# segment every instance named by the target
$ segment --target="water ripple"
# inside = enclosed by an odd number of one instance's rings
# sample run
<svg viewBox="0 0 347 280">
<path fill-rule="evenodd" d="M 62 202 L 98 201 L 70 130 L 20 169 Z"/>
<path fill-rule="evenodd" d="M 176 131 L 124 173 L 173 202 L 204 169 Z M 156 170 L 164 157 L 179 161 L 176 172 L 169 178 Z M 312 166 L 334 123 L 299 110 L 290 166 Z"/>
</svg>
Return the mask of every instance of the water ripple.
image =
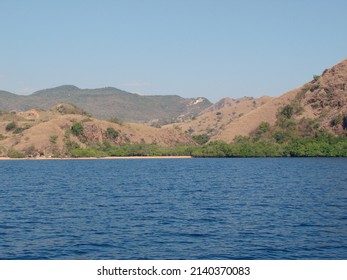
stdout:
<svg viewBox="0 0 347 280">
<path fill-rule="evenodd" d="M 347 200 L 347 174 L 345 170 L 347 159 L 290 159 L 238 159 L 140 160 L 32 161 L 0 161 L 0 259 L 347 259 L 347 217 L 345 207 Z"/>
</svg>

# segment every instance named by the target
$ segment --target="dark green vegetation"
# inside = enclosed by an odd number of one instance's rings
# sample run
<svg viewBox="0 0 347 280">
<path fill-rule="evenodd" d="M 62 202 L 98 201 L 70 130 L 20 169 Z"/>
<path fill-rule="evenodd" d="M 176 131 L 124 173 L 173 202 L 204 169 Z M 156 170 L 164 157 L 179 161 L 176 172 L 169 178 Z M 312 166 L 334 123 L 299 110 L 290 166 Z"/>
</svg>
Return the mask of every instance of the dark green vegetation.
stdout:
<svg viewBox="0 0 347 280">
<path fill-rule="evenodd" d="M 120 90 L 116 88 L 109 87 L 97 89 L 81 89 L 77 87 L 68 85 L 38 91 L 28 96 L 22 96 L 14 94 L 8 92 L 0 91 L 0 110 L 9 111 L 25 111 L 34 108 L 40 108 L 46 110 L 57 104 L 62 103 L 77 104 L 84 111 L 90 112 L 93 116 L 103 119 L 108 119 L 116 117 L 124 121 L 133 122 L 141 122 L 145 123 L 149 122 L 154 125 L 160 125 L 186 119 L 190 119 L 211 105 L 213 104 L 205 98 L 199 98 L 198 103 L 196 98 L 184 98 L 175 95 L 155 96 L 143 96 Z M 65 114 L 71 113 L 63 108 Z"/>
<path fill-rule="evenodd" d="M 13 122 L 8 123 L 5 128 L 5 129 L 7 132 L 11 132 L 11 130 L 13 134 L 18 134 L 31 127 L 29 126 L 31 125 L 26 125 L 23 127 L 18 127 L 16 123 L 17 122 L 11 121 Z"/>
<path fill-rule="evenodd" d="M 190 155 L 195 148 L 191 146 L 162 147 L 155 144 L 133 144 L 117 146 L 110 146 L 107 142 L 104 145 L 98 148 L 76 148 L 71 150 L 70 153 L 72 157 L 94 157 L 117 156 L 121 157 L 124 156 L 183 156 Z"/>
<path fill-rule="evenodd" d="M 210 136 L 206 134 L 201 134 L 199 135 L 193 135 L 192 138 L 196 143 L 201 145 L 205 144 L 210 140 Z"/>
<path fill-rule="evenodd" d="M 288 156 L 297 157 L 347 157 L 347 137 L 337 136 L 328 133 L 322 132 L 315 137 L 292 137 L 286 134 L 286 141 L 277 141 L 274 134 L 272 137 L 263 137 L 259 138 L 251 137 L 238 137 L 235 142 L 230 144 L 220 141 L 213 142 L 195 149 L 194 149 L 191 156 L 202 157 L 290 157 Z"/>
<path fill-rule="evenodd" d="M 82 132 L 83 132 L 84 128 L 82 124 L 78 122 L 77 122 L 73 124 L 71 128 L 71 133 L 76 136 L 81 136 Z"/>
<path fill-rule="evenodd" d="M 13 130 L 17 127 L 15 122 L 11 121 L 13 122 L 8 123 L 5 128 L 7 130 L 5 131 L 9 131 Z"/>
<path fill-rule="evenodd" d="M 73 157 L 94 157 L 117 156 L 182 156 L 205 157 L 347 157 L 347 136 L 335 136 L 327 132 L 321 131 L 315 137 L 305 136 L 307 137 L 294 136 L 285 133 L 279 138 L 277 133 L 266 136 L 237 137 L 234 143 L 226 143 L 222 141 L 216 141 L 201 145 L 193 145 L 169 147 L 164 147 L 153 144 L 132 144 L 116 146 L 109 145 L 106 141 L 101 147 L 87 148 L 81 148 L 72 144 L 68 144 L 69 154 Z"/>
<path fill-rule="evenodd" d="M 119 136 L 119 132 L 114 129 L 115 128 L 110 127 L 108 129 L 107 127 L 106 135 L 107 133 L 107 137 L 113 140 L 117 138 Z"/>
<path fill-rule="evenodd" d="M 25 153 L 19 151 L 13 150 L 9 150 L 8 153 L 8 157 L 13 158 L 24 158 L 26 157 Z"/>
</svg>

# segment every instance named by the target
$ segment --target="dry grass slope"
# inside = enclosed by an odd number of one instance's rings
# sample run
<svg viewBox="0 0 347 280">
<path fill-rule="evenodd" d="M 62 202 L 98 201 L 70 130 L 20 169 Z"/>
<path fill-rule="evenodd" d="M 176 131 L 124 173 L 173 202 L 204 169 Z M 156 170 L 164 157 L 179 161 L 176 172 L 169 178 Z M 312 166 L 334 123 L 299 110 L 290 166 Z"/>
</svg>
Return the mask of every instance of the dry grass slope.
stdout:
<svg viewBox="0 0 347 280">
<path fill-rule="evenodd" d="M 315 76 L 313 80 L 300 87 L 286 93 L 245 114 L 226 125 L 224 129 L 219 131 L 219 133 L 213 136 L 211 140 L 223 140 L 229 143 L 233 141 L 236 136 L 244 136 L 248 135 L 257 129 L 262 122 L 268 122 L 271 126 L 275 124 L 279 110 L 286 105 L 290 104 L 295 107 L 298 107 L 300 112 L 295 115 L 295 119 L 299 120 L 303 118 L 309 118 L 315 120 L 320 124 L 322 128 L 329 130 L 337 134 L 341 133 L 343 129 L 342 121 L 344 116 L 347 116 L 347 60 L 345 60 L 329 69 L 325 70 L 321 76 Z M 338 125 L 332 126 L 333 121 L 341 122 Z"/>
<path fill-rule="evenodd" d="M 179 128 L 183 131 L 191 135 L 197 135 L 206 134 L 213 137 L 215 139 L 221 133 L 244 115 L 250 112 L 255 110 L 259 107 L 264 105 L 273 98 L 265 96 L 257 99 L 249 97 L 239 98 L 240 99 L 225 98 L 208 108 L 193 120 L 173 125 L 174 126 Z"/>
<path fill-rule="evenodd" d="M 5 156 L 12 151 L 16 151 L 30 157 L 56 157 L 64 156 L 67 151 L 67 142 L 76 144 L 82 148 L 93 146 L 97 147 L 101 145 L 106 141 L 111 141 L 113 145 L 131 144 L 140 143 L 156 143 L 162 146 L 171 146 L 179 144 L 187 144 L 191 143 L 191 139 L 184 134 L 173 128 L 165 128 L 161 129 L 148 126 L 143 124 L 129 123 L 118 123 L 95 119 L 86 114 L 82 115 L 77 107 L 69 105 L 61 104 L 48 111 L 38 110 L 33 109 L 25 112 L 13 113 L 1 113 L 0 118 L 0 156 Z M 79 137 L 71 133 L 71 127 L 78 122 L 83 125 L 83 134 Z M 115 132 L 115 137 L 111 139 L 107 133 L 108 128 Z M 78 110 L 74 114 L 73 109 Z"/>
</svg>

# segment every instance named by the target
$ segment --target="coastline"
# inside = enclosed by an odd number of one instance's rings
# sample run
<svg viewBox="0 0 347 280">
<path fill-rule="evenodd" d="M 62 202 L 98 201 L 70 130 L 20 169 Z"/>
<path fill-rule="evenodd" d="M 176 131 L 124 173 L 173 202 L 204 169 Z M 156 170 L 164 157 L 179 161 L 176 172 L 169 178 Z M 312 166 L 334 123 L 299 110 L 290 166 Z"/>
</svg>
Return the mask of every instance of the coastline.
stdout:
<svg viewBox="0 0 347 280">
<path fill-rule="evenodd" d="M 74 158 L 70 157 L 66 158 L 49 158 L 45 157 L 29 158 L 18 158 L 0 157 L 0 161 L 13 160 L 96 160 L 100 159 L 111 160 L 132 159 L 187 159 L 194 158 L 191 156 L 117 156 L 113 157 L 107 156 L 109 157 L 84 157 Z"/>
</svg>

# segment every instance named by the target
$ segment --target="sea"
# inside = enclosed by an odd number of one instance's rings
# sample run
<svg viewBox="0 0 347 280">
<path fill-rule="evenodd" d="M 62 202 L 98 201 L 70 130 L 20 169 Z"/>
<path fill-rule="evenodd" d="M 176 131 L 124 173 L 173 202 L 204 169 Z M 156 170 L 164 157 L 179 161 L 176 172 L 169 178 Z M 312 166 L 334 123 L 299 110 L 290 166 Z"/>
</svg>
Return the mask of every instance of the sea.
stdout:
<svg viewBox="0 0 347 280">
<path fill-rule="evenodd" d="M 81 160 L 0 160 L 0 259 L 73 260 L 220 260 L 287 260 L 322 259 L 326 260 L 347 259 L 347 158 L 187 158 L 183 159 L 103 159 Z"/>
</svg>

